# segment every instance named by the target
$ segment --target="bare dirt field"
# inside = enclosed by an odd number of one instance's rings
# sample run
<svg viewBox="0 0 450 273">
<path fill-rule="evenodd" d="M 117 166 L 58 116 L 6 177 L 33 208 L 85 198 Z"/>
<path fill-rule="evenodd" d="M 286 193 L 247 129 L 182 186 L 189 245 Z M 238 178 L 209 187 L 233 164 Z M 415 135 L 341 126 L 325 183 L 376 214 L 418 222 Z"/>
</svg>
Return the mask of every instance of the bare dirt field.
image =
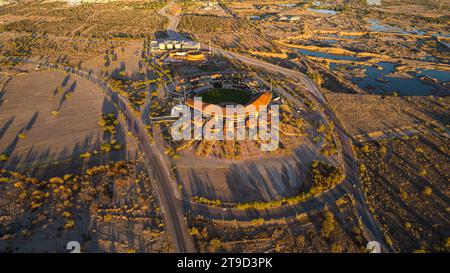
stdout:
<svg viewBox="0 0 450 273">
<path fill-rule="evenodd" d="M 135 158 L 136 144 L 128 135 L 121 122 L 116 128 L 117 132 L 113 137 L 110 133 L 103 131 L 102 127 L 98 124 L 102 113 L 115 113 L 115 109 L 104 97 L 101 91 L 90 82 L 74 75 L 58 71 L 45 71 L 19 75 L 10 80 L 2 92 L 0 119 L 1 136 L 0 149 L 1 153 L 7 155 L 9 159 L 1 163 L 4 168 L 15 170 L 25 170 L 34 167 L 44 167 L 50 163 L 62 163 L 66 160 L 73 160 L 70 165 L 70 173 L 86 167 L 85 165 L 97 164 L 111 160 Z M 102 144 L 109 143 L 113 138 L 123 147 L 119 150 L 101 153 L 88 158 L 80 158 L 81 154 L 100 150 Z"/>
<path fill-rule="evenodd" d="M 409 131 L 410 129 L 436 120 L 443 124 L 447 124 L 450 116 L 448 107 L 449 97 L 438 98 L 432 97 L 402 97 L 388 96 L 345 94 L 326 93 L 326 96 L 331 105 L 336 112 L 348 131 L 353 137 L 362 136 L 370 138 L 388 132 L 392 132 L 398 129 L 400 131 Z"/>
<path fill-rule="evenodd" d="M 86 71 L 91 71 L 98 75 L 105 76 L 111 76 L 117 78 L 136 80 L 141 80 L 145 78 L 144 69 L 139 62 L 141 58 L 143 47 L 143 43 L 140 41 L 131 41 L 122 46 L 114 48 L 113 50 L 108 50 L 108 53 L 102 54 L 84 62 L 81 64 L 81 68 Z"/>
<path fill-rule="evenodd" d="M 195 157 L 193 156 L 183 156 L 178 160 L 175 161 L 177 165 L 177 170 L 183 187 L 183 191 L 190 197 L 204 197 L 210 200 L 219 200 L 223 202 L 233 203 L 259 201 L 269 201 L 276 200 L 286 197 L 297 195 L 310 169 L 313 160 L 324 160 L 332 162 L 335 166 L 339 164 L 339 156 L 327 157 L 320 154 L 317 147 L 309 143 L 305 142 L 295 149 L 292 155 L 268 157 L 257 159 L 250 158 L 246 160 L 221 160 Z"/>
</svg>

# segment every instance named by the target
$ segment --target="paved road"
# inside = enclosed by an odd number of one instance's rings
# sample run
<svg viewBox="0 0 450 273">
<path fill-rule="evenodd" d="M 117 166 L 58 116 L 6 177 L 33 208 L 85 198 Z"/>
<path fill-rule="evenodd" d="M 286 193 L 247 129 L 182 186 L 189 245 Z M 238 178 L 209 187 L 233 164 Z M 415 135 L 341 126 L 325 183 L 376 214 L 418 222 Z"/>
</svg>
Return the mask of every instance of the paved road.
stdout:
<svg viewBox="0 0 450 273">
<path fill-rule="evenodd" d="M 192 240 L 188 233 L 184 218 L 183 209 L 180 199 L 175 180 L 170 176 L 171 172 L 159 148 L 151 144 L 147 136 L 145 127 L 141 119 L 137 118 L 135 114 L 132 112 L 126 99 L 119 94 L 113 91 L 109 86 L 95 78 L 89 77 L 90 80 L 106 91 L 108 97 L 117 104 L 125 116 L 127 121 L 129 130 L 137 137 L 141 145 L 142 150 L 146 157 L 146 162 L 149 166 L 148 171 L 153 174 L 156 181 L 156 186 L 161 205 L 162 213 L 170 235 L 172 236 L 177 252 L 196 252 Z"/>
<path fill-rule="evenodd" d="M 88 80 L 105 92 L 106 98 L 115 104 L 118 110 L 122 112 L 126 119 L 128 129 L 137 137 L 145 157 L 146 164 L 149 174 L 153 174 L 156 183 L 153 183 L 156 188 L 160 201 L 163 217 L 166 224 L 168 233 L 173 239 L 177 252 L 185 253 L 186 252 L 195 252 L 195 248 L 191 236 L 188 234 L 183 212 L 183 205 L 177 189 L 176 182 L 171 176 L 170 168 L 167 164 L 166 158 L 162 155 L 162 151 L 156 145 L 152 145 L 147 135 L 143 121 L 134 114 L 127 99 L 118 93 L 113 91 L 107 84 L 93 74 L 82 70 L 76 70 L 70 67 L 59 66 L 49 63 L 43 64 L 28 60 L 24 62 L 36 64 L 52 69 L 61 69 L 84 78 Z"/>
<path fill-rule="evenodd" d="M 50 63 L 42 63 L 30 60 L 23 60 L 21 61 L 52 69 L 60 69 L 84 78 L 88 80 L 105 92 L 106 98 L 115 104 L 119 111 L 122 112 L 126 119 L 128 129 L 137 137 L 144 155 L 148 172 L 153 175 L 156 181 L 152 184 L 156 187 L 164 220 L 169 234 L 173 239 L 177 252 L 185 253 L 186 252 L 195 252 L 195 248 L 191 236 L 188 234 L 183 212 L 183 205 L 177 187 L 175 179 L 171 177 L 171 172 L 167 162 L 168 162 L 161 149 L 156 145 L 152 145 L 146 133 L 145 125 L 141 119 L 134 114 L 127 99 L 118 93 L 113 91 L 107 84 L 93 74 L 82 70 L 76 70 L 71 67 L 67 67 Z M 12 60 L 18 59 L 16 58 L 9 58 Z"/>
<path fill-rule="evenodd" d="M 312 96 L 322 105 L 327 115 L 335 124 L 341 143 L 345 159 L 345 166 L 346 180 L 339 185 L 315 198 L 294 206 L 284 206 L 279 208 L 262 211 L 250 210 L 239 210 L 214 208 L 192 203 L 180 197 L 177 189 L 175 180 L 171 177 L 167 159 L 158 145 L 152 145 L 147 137 L 145 127 L 142 121 L 133 114 L 126 99 L 112 90 L 102 81 L 84 71 L 75 71 L 70 68 L 65 68 L 70 72 L 86 78 L 104 90 L 109 98 L 116 103 L 127 119 L 129 129 L 137 136 L 146 157 L 147 162 L 150 166 L 149 171 L 155 176 L 163 214 L 169 233 L 173 237 L 177 252 L 191 252 L 195 251 L 191 237 L 188 235 L 183 213 L 183 206 L 190 211 L 210 217 L 231 217 L 235 219 L 245 219 L 257 217 L 270 218 L 278 218 L 285 217 L 308 211 L 320 210 L 328 203 L 334 202 L 345 193 L 351 193 L 355 196 L 357 203 L 356 208 L 369 238 L 382 242 L 382 237 L 367 207 L 360 189 L 356 164 L 350 142 L 340 122 L 328 106 L 321 92 L 310 79 L 300 72 L 285 68 L 237 53 L 231 52 L 218 48 L 212 48 L 216 53 L 220 53 L 226 57 L 237 59 L 248 64 L 260 67 L 304 82 Z M 171 37 L 179 37 L 176 29 L 179 21 L 178 16 L 167 15 L 170 20 L 169 26 Z M 173 4 L 173 0 L 161 10 L 161 14 L 167 14 L 166 10 Z M 287 99 L 295 103 L 296 98 L 286 93 Z"/>
<path fill-rule="evenodd" d="M 330 204 L 346 193 L 352 194 L 356 202 L 355 207 L 358 215 L 363 226 L 363 231 L 368 239 L 380 242 L 384 251 L 388 251 L 384 242 L 384 238 L 371 214 L 361 191 L 362 186 L 358 178 L 358 167 L 354 155 L 351 142 L 342 124 L 328 105 L 321 91 L 311 79 L 300 72 L 246 56 L 242 54 L 228 51 L 217 47 L 211 47 L 213 51 L 230 59 L 235 59 L 245 63 L 251 65 L 265 69 L 305 83 L 306 89 L 311 95 L 323 108 L 324 112 L 335 125 L 341 145 L 344 158 L 344 170 L 347 178 L 341 183 L 332 189 L 323 193 L 317 197 L 293 206 L 284 206 L 280 208 L 268 209 L 263 211 L 257 210 L 240 210 L 217 208 L 194 204 L 188 200 L 183 201 L 186 209 L 193 213 L 215 218 L 245 219 L 257 217 L 269 218 L 278 218 L 295 215 L 299 213 L 317 210 L 321 210 L 326 204 Z M 173 0 L 162 10 L 161 14 L 168 17 L 169 22 L 168 32 L 171 37 L 177 37 L 183 39 L 176 31 L 179 23 L 179 14 L 173 15 L 168 15 L 165 10 L 175 4 Z M 288 93 L 283 93 L 286 98 L 292 102 L 298 104 L 298 99 Z"/>
<path fill-rule="evenodd" d="M 146 130 L 142 120 L 137 117 L 132 111 L 126 98 L 114 91 L 105 83 L 101 80 L 85 71 L 78 70 L 76 71 L 71 68 L 66 68 L 67 71 L 88 79 L 103 90 L 108 98 L 116 104 L 126 118 L 128 129 L 137 137 L 145 156 L 148 172 L 154 176 L 156 189 L 160 200 L 161 208 L 164 220 L 166 224 L 169 235 L 172 236 L 177 252 L 185 253 L 186 252 L 195 252 L 195 248 L 192 239 L 188 233 L 183 212 L 183 208 L 177 188 L 176 182 L 171 176 L 170 168 L 167 163 L 159 148 L 151 144 L 146 132 Z"/>
<path fill-rule="evenodd" d="M 176 31 L 179 23 L 180 22 L 179 15 L 179 11 L 175 14 L 171 14 L 167 11 L 174 7 L 175 3 L 175 1 L 171 1 L 158 12 L 161 16 L 167 17 L 169 21 L 169 23 L 166 29 L 168 35 L 170 39 L 179 40 L 188 40 L 183 36 Z M 175 9 L 172 10 L 175 12 Z"/>
</svg>

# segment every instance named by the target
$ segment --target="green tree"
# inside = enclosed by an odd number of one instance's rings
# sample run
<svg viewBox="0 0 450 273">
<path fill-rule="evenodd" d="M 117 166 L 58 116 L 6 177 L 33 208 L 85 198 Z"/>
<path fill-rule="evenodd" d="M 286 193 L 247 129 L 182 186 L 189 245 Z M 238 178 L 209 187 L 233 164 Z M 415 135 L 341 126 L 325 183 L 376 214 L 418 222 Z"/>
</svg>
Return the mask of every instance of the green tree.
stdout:
<svg viewBox="0 0 450 273">
<path fill-rule="evenodd" d="M 422 193 L 427 196 L 430 196 L 432 193 L 432 189 L 430 187 L 426 186 L 423 188 L 423 189 Z"/>
<path fill-rule="evenodd" d="M 365 153 L 369 153 L 370 152 L 370 148 L 367 144 L 363 144 L 365 145 L 360 149 Z"/>
</svg>

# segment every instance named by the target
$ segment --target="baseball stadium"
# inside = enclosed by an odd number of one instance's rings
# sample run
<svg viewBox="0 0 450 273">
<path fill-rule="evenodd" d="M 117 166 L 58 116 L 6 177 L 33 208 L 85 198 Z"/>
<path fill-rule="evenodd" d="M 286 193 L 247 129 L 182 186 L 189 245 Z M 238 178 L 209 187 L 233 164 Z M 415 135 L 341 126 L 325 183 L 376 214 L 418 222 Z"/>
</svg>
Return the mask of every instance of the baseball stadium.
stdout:
<svg viewBox="0 0 450 273">
<path fill-rule="evenodd" d="M 268 92 L 261 92 L 254 94 L 246 90 L 233 88 L 214 88 L 203 91 L 188 98 L 187 97 L 186 104 L 191 108 L 201 112 L 205 116 L 225 118 L 241 119 L 251 115 L 256 115 L 267 107 L 271 101 L 272 97 L 272 93 Z M 244 105 L 244 112 L 240 115 L 233 113 L 233 117 L 227 116 L 226 109 L 226 105 Z M 201 104 L 196 104 L 194 100 L 195 97 L 199 97 L 203 100 Z"/>
</svg>

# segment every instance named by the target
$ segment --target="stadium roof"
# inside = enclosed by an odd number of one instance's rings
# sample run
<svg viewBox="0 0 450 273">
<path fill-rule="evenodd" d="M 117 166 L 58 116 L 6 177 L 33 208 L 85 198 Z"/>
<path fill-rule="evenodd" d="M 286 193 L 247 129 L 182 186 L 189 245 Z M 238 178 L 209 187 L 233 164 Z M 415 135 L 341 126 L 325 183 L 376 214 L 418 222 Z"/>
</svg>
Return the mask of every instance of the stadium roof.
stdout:
<svg viewBox="0 0 450 273">
<path fill-rule="evenodd" d="M 226 107 L 223 107 L 216 104 L 211 104 L 202 102 L 202 105 L 194 104 L 194 98 L 191 97 L 186 100 L 186 105 L 194 109 L 198 110 L 207 115 L 212 116 L 218 116 L 232 118 L 236 118 L 240 117 L 234 114 L 233 117 L 228 117 L 226 113 Z M 247 116 L 253 113 L 258 113 L 265 109 L 271 101 L 272 97 L 272 93 L 268 92 L 261 92 L 257 96 L 253 98 L 251 102 L 244 106 L 244 115 Z"/>
</svg>

